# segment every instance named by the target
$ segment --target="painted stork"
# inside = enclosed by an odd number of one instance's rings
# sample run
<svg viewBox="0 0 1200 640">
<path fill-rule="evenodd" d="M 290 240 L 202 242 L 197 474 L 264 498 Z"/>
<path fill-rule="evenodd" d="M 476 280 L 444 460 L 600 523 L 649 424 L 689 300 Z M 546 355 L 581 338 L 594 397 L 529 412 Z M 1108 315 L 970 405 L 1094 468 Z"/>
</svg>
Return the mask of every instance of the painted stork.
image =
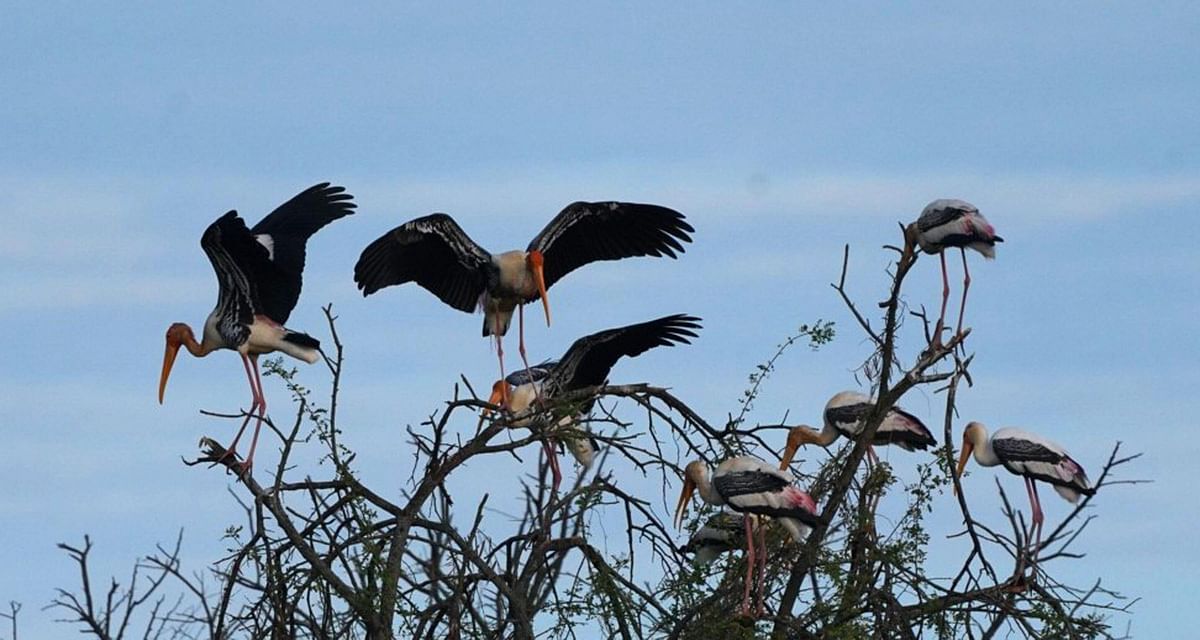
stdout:
<svg viewBox="0 0 1200 640">
<path fill-rule="evenodd" d="M 204 323 L 201 340 L 197 342 L 192 329 L 185 323 L 174 323 L 168 329 L 158 397 L 161 405 L 170 372 L 181 345 L 194 356 L 203 357 L 219 349 L 235 350 L 240 354 L 252 392 L 252 402 L 245 419 L 226 455 L 231 455 L 250 420 L 257 413 L 258 420 L 248 455 L 241 465 L 243 473 L 250 470 L 259 433 L 266 409 L 257 362 L 259 355 L 278 351 L 311 364 L 319 359 L 319 342 L 308 335 L 283 327 L 299 298 L 307 239 L 327 224 L 352 213 L 356 206 L 343 187 L 322 183 L 308 188 L 274 210 L 251 229 L 233 209 L 206 228 L 200 243 L 216 274 L 219 288 L 217 304 Z"/>
<path fill-rule="evenodd" d="M 1050 483 L 1062 497 L 1074 504 L 1084 495 L 1091 496 L 1096 492 L 1081 465 L 1072 458 L 1062 446 L 1041 436 L 1018 428 L 1008 427 L 999 429 L 989 438 L 985 425 L 971 421 L 964 430 L 963 445 L 955 473 L 961 475 L 973 451 L 976 463 L 987 467 L 1002 465 L 1010 472 L 1023 477 L 1030 502 L 1035 536 L 1034 552 L 1040 547 L 1042 528 L 1044 518 L 1037 491 L 1036 481 Z"/>
<path fill-rule="evenodd" d="M 681 213 L 658 205 L 616 202 L 577 202 L 567 205 L 530 243 L 526 250 L 492 254 L 473 241 L 448 214 L 437 213 L 412 220 L 389 231 L 365 248 L 355 267 L 355 281 L 365 297 L 387 286 L 415 282 L 452 307 L 470 313 L 480 308 L 484 313 L 482 336 L 495 336 L 502 379 L 504 375 L 502 337 L 507 333 L 515 308 L 519 319 L 519 354 L 528 370 L 523 337 L 523 305 L 541 298 L 548 327 L 552 319 L 546 290 L 571 271 L 591 262 L 639 256 L 672 257 L 684 252 L 683 242 L 690 242 L 692 229 Z"/>
<path fill-rule="evenodd" d="M 694 562 L 698 565 L 708 565 L 717 559 L 720 555 L 745 545 L 744 515 L 722 511 L 709 518 L 704 525 L 692 535 L 687 543 L 679 548 L 680 553 L 694 554 Z"/>
<path fill-rule="evenodd" d="M 612 368 L 620 358 L 637 356 L 652 348 L 688 344 L 701 327 L 699 318 L 681 313 L 637 324 L 602 331 L 577 339 L 559 361 L 548 361 L 523 371 L 516 372 L 494 384 L 489 402 L 517 415 L 527 413 L 539 396 L 547 403 L 569 392 L 605 383 Z M 575 408 L 577 413 L 560 417 L 551 430 L 545 427 L 545 417 L 534 415 L 517 420 L 510 426 L 536 428 L 548 437 L 544 446 L 553 477 L 553 487 L 556 492 L 562 479 L 554 446 L 548 438 L 559 429 L 579 428 L 579 418 L 590 411 L 594 400 L 588 400 Z M 585 432 L 584 436 L 565 439 L 567 448 L 586 471 L 591 465 L 595 451 L 594 443 Z"/>
<path fill-rule="evenodd" d="M 1003 240 L 975 206 L 962 200 L 952 199 L 939 199 L 927 204 L 917 220 L 906 228 L 906 243 L 910 249 L 916 243 L 926 253 L 939 255 L 943 279 L 943 296 L 939 318 L 935 333 L 935 344 L 940 344 L 941 336 L 948 297 L 950 292 L 944 250 L 955 247 L 960 249 L 964 271 L 964 285 L 956 335 L 961 335 L 965 302 L 970 283 L 970 277 L 964 249 L 970 248 L 980 253 L 988 259 L 995 259 L 995 244 Z"/>
<path fill-rule="evenodd" d="M 844 391 L 836 394 L 828 401 L 823 414 L 823 428 L 819 431 L 802 424 L 789 431 L 781 468 L 788 468 L 799 446 L 811 444 L 829 446 L 839 435 L 854 440 L 861 434 L 865 425 L 864 420 L 875 404 L 875 399 L 855 391 Z M 868 462 L 878 462 L 872 447 L 878 445 L 895 445 L 909 451 L 926 449 L 937 444 L 929 429 L 915 416 L 898 407 L 891 407 L 876 432 L 868 451 Z"/>
<path fill-rule="evenodd" d="M 774 518 L 787 530 L 796 542 L 801 542 L 808 529 L 818 522 L 815 503 L 811 496 L 795 486 L 795 479 L 790 472 L 775 467 L 758 458 L 749 456 L 737 456 L 721 462 L 709 479 L 709 468 L 700 459 L 685 466 L 683 486 L 675 514 L 675 525 L 680 526 L 693 493 L 697 493 L 706 503 L 716 506 L 725 505 L 744 516 L 750 515 Z M 749 595 L 752 585 L 756 559 L 751 518 L 744 518 L 747 555 L 747 571 L 742 610 L 743 615 L 750 615 Z M 766 562 L 765 527 L 760 527 L 759 553 L 758 562 L 764 568 Z M 763 586 L 760 577 L 757 608 L 759 616 L 763 610 L 762 594 Z"/>
</svg>

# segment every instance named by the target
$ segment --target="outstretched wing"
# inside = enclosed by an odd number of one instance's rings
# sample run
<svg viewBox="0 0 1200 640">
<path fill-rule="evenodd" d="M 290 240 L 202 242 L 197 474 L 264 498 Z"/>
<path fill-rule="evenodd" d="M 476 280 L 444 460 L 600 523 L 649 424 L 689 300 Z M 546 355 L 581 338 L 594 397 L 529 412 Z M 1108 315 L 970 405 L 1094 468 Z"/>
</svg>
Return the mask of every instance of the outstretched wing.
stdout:
<svg viewBox="0 0 1200 640">
<path fill-rule="evenodd" d="M 538 250 L 543 254 L 545 286 L 550 286 L 571 271 L 590 262 L 639 256 L 672 257 L 684 252 L 681 242 L 690 242 L 693 229 L 685 220 L 683 214 L 665 207 L 649 204 L 613 202 L 575 202 L 563 209 L 529 244 L 528 251 Z"/>
<path fill-rule="evenodd" d="M 601 384 L 606 380 L 611 369 L 621 357 L 634 357 L 654 347 L 681 344 L 690 344 L 690 339 L 698 337 L 696 331 L 700 329 L 700 318 L 682 314 L 677 314 L 646 322 L 603 331 L 580 338 L 573 343 L 552 373 L 552 387 L 558 391 L 578 389 Z"/>
<path fill-rule="evenodd" d="M 254 276 L 258 286 L 261 312 L 280 324 L 285 323 L 298 300 L 302 286 L 302 273 L 305 262 L 307 240 L 321 228 L 333 221 L 351 214 L 357 206 L 352 202 L 353 196 L 340 186 L 332 186 L 326 182 L 309 187 L 272 211 L 249 231 L 265 249 L 268 260 Z"/>
<path fill-rule="evenodd" d="M 217 318 L 217 331 L 228 346 L 235 347 L 243 343 L 248 337 L 255 313 L 261 313 L 258 302 L 258 291 L 252 274 L 270 266 L 267 249 L 259 243 L 236 212 L 231 210 L 208 226 L 202 237 L 201 245 L 215 272 L 219 288 L 217 304 L 214 313 Z"/>
<path fill-rule="evenodd" d="M 355 281 L 365 297 L 386 286 L 415 282 L 452 307 L 467 312 L 474 312 L 480 296 L 486 289 L 492 264 L 490 254 L 471 239 L 448 214 L 436 213 L 410 221 L 391 230 L 365 248 L 355 266 Z"/>
</svg>

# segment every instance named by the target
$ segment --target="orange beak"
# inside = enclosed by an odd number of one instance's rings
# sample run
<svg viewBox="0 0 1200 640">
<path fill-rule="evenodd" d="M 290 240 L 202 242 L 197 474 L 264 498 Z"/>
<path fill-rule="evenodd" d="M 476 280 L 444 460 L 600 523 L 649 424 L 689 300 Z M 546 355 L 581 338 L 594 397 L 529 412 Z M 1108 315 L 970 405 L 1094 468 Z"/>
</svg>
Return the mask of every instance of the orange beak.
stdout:
<svg viewBox="0 0 1200 640">
<path fill-rule="evenodd" d="M 685 479 L 679 500 L 675 512 L 674 519 L 674 523 L 677 529 L 681 527 L 683 518 L 686 513 L 689 502 L 696 488 L 696 484 L 690 479 Z"/>
<path fill-rule="evenodd" d="M 174 342 L 168 339 L 166 345 L 158 393 L 158 399 L 160 404 L 162 404 L 169 375 L 178 353 L 180 346 L 180 342 Z"/>
<path fill-rule="evenodd" d="M 968 441 L 964 441 L 963 448 L 959 458 L 955 472 L 955 477 L 961 477 L 968 460 L 973 450 L 973 444 Z M 957 496 L 957 488 L 955 488 L 955 493 Z"/>
<path fill-rule="evenodd" d="M 781 462 L 780 467 L 781 470 L 787 470 L 790 466 L 795 454 L 800 444 L 793 442 L 790 439 L 786 446 Z"/>
<path fill-rule="evenodd" d="M 539 251 L 535 251 L 530 252 L 529 260 L 530 265 L 539 293 L 544 309 L 548 327 L 551 323 L 551 316 L 549 307 L 548 298 L 544 275 L 544 261 L 543 254 Z"/>
<path fill-rule="evenodd" d="M 489 396 L 488 403 L 502 407 L 507 406 L 507 389 L 508 385 L 504 380 L 500 380 L 493 384 L 491 395 Z M 477 431 L 482 428 L 483 422 L 491 415 L 492 410 L 488 408 L 483 408 L 481 412 L 480 419 L 477 427 Z"/>
</svg>

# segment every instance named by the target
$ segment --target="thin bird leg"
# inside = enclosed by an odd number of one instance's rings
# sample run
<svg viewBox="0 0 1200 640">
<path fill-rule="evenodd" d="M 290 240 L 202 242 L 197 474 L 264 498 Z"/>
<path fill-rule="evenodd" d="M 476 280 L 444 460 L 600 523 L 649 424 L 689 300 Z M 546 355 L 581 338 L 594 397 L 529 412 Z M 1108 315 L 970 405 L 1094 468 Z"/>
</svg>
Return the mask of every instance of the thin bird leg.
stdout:
<svg viewBox="0 0 1200 640">
<path fill-rule="evenodd" d="M 1037 491 L 1036 480 L 1029 479 L 1034 503 L 1034 511 L 1033 518 L 1036 532 L 1035 543 L 1033 549 L 1033 558 L 1036 559 L 1036 556 L 1040 549 L 1041 545 L 1041 538 L 1044 516 L 1040 503 L 1040 498 Z"/>
<path fill-rule="evenodd" d="M 1030 547 L 1030 539 L 1035 532 L 1037 524 L 1037 514 L 1036 499 L 1034 495 L 1033 483 L 1030 478 L 1024 477 L 1027 493 L 1030 502 L 1031 514 L 1031 526 L 1026 543 L 1027 551 Z"/>
<path fill-rule="evenodd" d="M 498 313 L 495 317 L 495 322 L 494 333 L 496 340 L 497 353 L 499 361 L 500 371 L 500 380 L 504 381 L 506 378 L 503 359 L 502 336 L 500 330 L 500 322 Z M 501 402 L 504 407 L 508 407 L 508 394 L 507 385 L 501 383 Z"/>
<path fill-rule="evenodd" d="M 543 442 L 543 446 L 552 475 L 552 495 L 557 493 L 562 480 L 562 476 L 558 462 L 558 457 L 552 441 L 549 437 L 544 437 Z"/>
<path fill-rule="evenodd" d="M 750 617 L 750 605 L 749 600 L 753 577 L 755 562 L 755 556 L 753 540 L 753 527 L 751 521 L 753 517 L 749 514 L 745 514 L 744 518 L 745 534 L 747 546 L 746 560 L 747 570 L 741 614 L 746 617 Z"/>
<path fill-rule="evenodd" d="M 265 418 L 266 403 L 261 386 L 261 377 L 257 365 L 257 356 L 251 356 L 250 360 L 253 370 L 256 383 L 256 390 L 258 397 L 259 417 L 252 440 L 249 452 L 246 459 L 241 465 L 243 473 L 249 473 L 253 463 L 253 459 L 260 431 Z"/>
<path fill-rule="evenodd" d="M 971 280 L 965 254 L 965 249 L 960 249 L 964 271 L 964 286 L 960 306 L 960 310 L 957 329 L 956 336 L 962 336 L 962 326 L 966 299 Z"/>
<path fill-rule="evenodd" d="M 528 382 L 532 382 L 533 378 L 531 368 L 527 359 L 523 336 L 524 327 L 523 314 L 523 304 L 517 305 L 518 313 L 519 335 L 519 353 L 525 368 Z M 543 402 L 539 384 L 534 386 L 535 396 L 539 406 L 543 406 Z"/>
<path fill-rule="evenodd" d="M 249 355 L 241 354 L 240 353 L 252 392 L 252 402 L 244 421 L 231 444 L 227 449 L 221 460 L 236 453 L 236 447 L 249 422 L 254 416 L 255 411 L 258 405 L 260 395 L 255 383 L 254 375 L 251 370 Z"/>
<path fill-rule="evenodd" d="M 875 465 L 879 464 L 879 460 L 874 450 L 873 445 L 868 445 L 867 449 L 868 471 L 872 471 Z"/>
<path fill-rule="evenodd" d="M 945 251 L 939 252 L 943 281 L 943 295 L 939 319 L 936 325 L 933 341 L 935 345 L 941 346 L 941 335 L 944 324 L 944 317 L 947 305 L 948 298 L 950 291 L 948 283 L 948 277 L 945 256 Z"/>
<path fill-rule="evenodd" d="M 765 614 L 764 599 L 764 594 L 766 575 L 767 555 L 768 551 L 766 543 L 766 529 L 767 521 L 758 523 L 759 537 L 759 546 L 758 557 L 759 563 L 757 596 L 756 617 L 760 618 Z"/>
</svg>

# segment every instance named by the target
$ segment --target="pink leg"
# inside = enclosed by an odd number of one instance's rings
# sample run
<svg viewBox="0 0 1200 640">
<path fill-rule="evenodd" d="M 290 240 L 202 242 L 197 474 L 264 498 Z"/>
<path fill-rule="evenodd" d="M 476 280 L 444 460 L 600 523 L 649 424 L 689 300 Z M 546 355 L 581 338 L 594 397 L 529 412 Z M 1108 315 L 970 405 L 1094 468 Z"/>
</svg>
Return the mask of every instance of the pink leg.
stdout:
<svg viewBox="0 0 1200 640">
<path fill-rule="evenodd" d="M 965 256 L 965 249 L 960 249 L 964 271 L 964 289 L 962 295 L 960 306 L 960 310 L 956 335 L 962 335 L 962 326 L 966 299 L 971 280 L 969 274 L 969 270 Z"/>
<path fill-rule="evenodd" d="M 258 439 L 263 422 L 265 419 L 266 401 L 261 388 L 261 379 L 257 365 L 257 356 L 251 356 L 250 360 L 253 370 L 256 386 L 256 390 L 259 410 L 258 413 L 259 419 L 256 424 L 256 428 L 252 438 L 250 449 L 246 459 L 243 464 L 243 473 L 248 473 L 251 469 Z"/>
<path fill-rule="evenodd" d="M 879 460 L 874 450 L 873 445 L 868 445 L 867 450 L 868 470 L 873 470 L 873 467 L 879 463 Z"/>
<path fill-rule="evenodd" d="M 760 618 L 765 614 L 764 599 L 764 594 L 766 574 L 767 555 L 768 551 L 766 543 L 766 521 L 759 524 L 759 544 L 758 557 L 759 563 L 757 596 L 756 617 Z"/>
<path fill-rule="evenodd" d="M 258 405 L 260 396 L 251 367 L 249 355 L 241 355 L 244 366 L 251 389 L 252 393 L 252 403 L 247 411 L 247 415 L 233 441 L 222 458 L 227 457 L 236 453 L 236 447 L 249 422 L 253 418 Z"/>
<path fill-rule="evenodd" d="M 752 585 L 755 562 L 755 556 L 753 538 L 753 528 L 750 514 L 744 514 L 745 535 L 747 544 L 747 552 L 746 557 L 747 571 L 741 615 L 748 617 L 750 616 L 750 607 L 749 598 Z"/>
<path fill-rule="evenodd" d="M 523 318 L 523 309 L 524 305 L 518 305 L 519 343 L 519 353 L 523 363 L 529 380 L 532 381 L 532 375 L 531 368 L 527 359 L 526 351 L 523 338 L 523 329 L 524 325 Z M 535 396 L 539 404 L 542 405 L 542 399 L 540 391 L 540 386 L 535 385 Z"/>
<path fill-rule="evenodd" d="M 1031 514 L 1031 524 L 1030 533 L 1031 537 L 1036 532 L 1037 520 L 1037 502 L 1034 494 L 1033 481 L 1029 478 L 1025 476 L 1024 480 L 1026 487 L 1028 498 L 1030 502 Z M 1029 540 L 1027 540 L 1027 548 L 1031 544 Z"/>
<path fill-rule="evenodd" d="M 559 488 L 561 483 L 562 476 L 558 462 L 558 457 L 553 443 L 551 439 L 547 438 L 543 441 L 544 450 L 547 457 L 547 462 L 552 474 L 552 494 L 557 494 Z"/>
<path fill-rule="evenodd" d="M 939 318 L 935 328 L 934 344 L 941 345 L 941 333 L 944 323 L 944 319 L 948 298 L 950 291 L 948 283 L 948 277 L 944 251 L 939 253 L 943 280 L 943 296 Z"/>
<path fill-rule="evenodd" d="M 1029 481 L 1032 493 L 1034 510 L 1033 517 L 1036 533 L 1034 551 L 1035 558 L 1040 549 L 1042 529 L 1044 520 L 1044 515 L 1042 511 L 1035 481 L 1031 479 Z"/>
<path fill-rule="evenodd" d="M 495 337 L 500 370 L 500 378 L 502 381 L 506 378 L 503 359 L 502 336 L 499 329 L 501 329 L 499 316 L 498 313 L 495 317 L 494 333 Z M 501 385 L 502 399 L 502 405 L 508 405 L 507 390 L 506 385 Z"/>
</svg>

